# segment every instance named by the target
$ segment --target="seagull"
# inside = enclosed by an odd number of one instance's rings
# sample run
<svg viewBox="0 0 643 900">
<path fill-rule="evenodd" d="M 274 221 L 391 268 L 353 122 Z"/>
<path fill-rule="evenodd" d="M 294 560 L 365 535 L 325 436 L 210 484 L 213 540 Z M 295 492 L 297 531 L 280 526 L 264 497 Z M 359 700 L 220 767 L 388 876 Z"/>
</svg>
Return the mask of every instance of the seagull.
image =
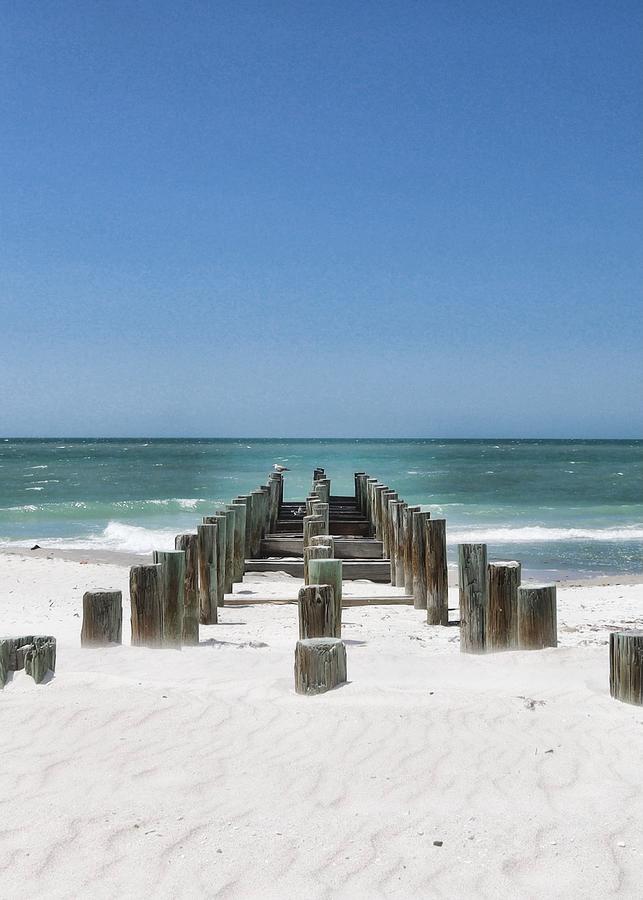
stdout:
<svg viewBox="0 0 643 900">
<path fill-rule="evenodd" d="M 281 474 L 282 473 L 290 470 L 289 468 L 279 464 L 273 464 L 273 470 L 277 473 Z"/>
</svg>

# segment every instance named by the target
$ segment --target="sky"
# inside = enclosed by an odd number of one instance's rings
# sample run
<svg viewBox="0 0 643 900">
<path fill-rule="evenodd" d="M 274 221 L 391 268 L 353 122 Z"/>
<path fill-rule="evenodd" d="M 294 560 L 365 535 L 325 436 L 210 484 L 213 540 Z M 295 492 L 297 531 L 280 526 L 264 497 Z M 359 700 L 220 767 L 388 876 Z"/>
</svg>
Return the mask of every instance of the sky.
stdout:
<svg viewBox="0 0 643 900">
<path fill-rule="evenodd" d="M 637 0 L 508 0 L 217 2 L 2 0 L 0 15 L 0 433 L 6 436 L 643 437 L 643 388 L 641 51 L 643 8 Z"/>
</svg>

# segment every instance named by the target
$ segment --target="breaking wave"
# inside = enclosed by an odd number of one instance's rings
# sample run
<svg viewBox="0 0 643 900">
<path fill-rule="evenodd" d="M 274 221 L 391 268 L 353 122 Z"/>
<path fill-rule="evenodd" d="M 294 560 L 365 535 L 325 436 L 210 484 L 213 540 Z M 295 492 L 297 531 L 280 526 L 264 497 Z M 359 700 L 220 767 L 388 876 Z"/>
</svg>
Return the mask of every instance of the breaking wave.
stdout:
<svg viewBox="0 0 643 900">
<path fill-rule="evenodd" d="M 604 542 L 643 541 L 643 526 L 639 525 L 593 529 L 587 528 L 567 528 L 538 526 L 508 527 L 453 528 L 449 530 L 447 524 L 447 536 L 450 543 L 531 543 L 562 541 L 575 542 Z"/>
</svg>

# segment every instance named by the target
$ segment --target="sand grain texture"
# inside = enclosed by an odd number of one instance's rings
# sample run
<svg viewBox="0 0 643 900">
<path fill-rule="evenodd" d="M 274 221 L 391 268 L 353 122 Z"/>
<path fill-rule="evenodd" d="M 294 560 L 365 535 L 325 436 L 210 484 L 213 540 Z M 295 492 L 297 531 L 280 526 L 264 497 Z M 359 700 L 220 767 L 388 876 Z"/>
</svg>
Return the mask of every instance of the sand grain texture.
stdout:
<svg viewBox="0 0 643 900">
<path fill-rule="evenodd" d="M 643 864 L 642 744 L 643 711 L 609 698 L 608 629 L 642 626 L 642 588 L 636 585 L 559 588 L 559 648 L 471 657 L 458 652 L 458 629 L 428 626 L 411 606 L 344 609 L 343 637 L 347 644 L 349 684 L 325 694 L 309 698 L 294 694 L 293 657 L 298 631 L 296 604 L 220 609 L 221 624 L 201 627 L 201 645 L 177 651 L 129 647 L 128 572 L 124 567 L 0 555 L 0 632 L 51 633 L 59 640 L 56 678 L 40 686 L 18 672 L 0 695 L 0 809 L 0 897 L 329 897 L 639 897 Z M 123 590 L 123 646 L 80 650 L 82 592 L 100 587 Z M 297 595 L 300 580 L 252 578 L 235 590 Z M 371 595 L 382 586 L 354 584 L 348 590 Z"/>
</svg>

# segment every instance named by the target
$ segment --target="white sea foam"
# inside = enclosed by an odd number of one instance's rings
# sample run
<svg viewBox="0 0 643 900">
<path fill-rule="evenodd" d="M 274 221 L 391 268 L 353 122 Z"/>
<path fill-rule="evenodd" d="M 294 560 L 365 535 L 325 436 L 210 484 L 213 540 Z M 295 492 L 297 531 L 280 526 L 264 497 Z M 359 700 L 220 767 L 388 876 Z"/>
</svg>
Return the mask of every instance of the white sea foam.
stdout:
<svg viewBox="0 0 643 900">
<path fill-rule="evenodd" d="M 142 555 L 150 553 L 154 550 L 174 550 L 174 540 L 177 530 L 149 529 L 111 520 L 103 531 L 97 534 L 80 537 L 42 539 L 42 546 L 46 549 L 69 550 L 105 550 Z M 25 548 L 33 545 L 33 539 L 17 541 L 0 541 L 0 546 L 8 546 L 16 548 Z"/>
<path fill-rule="evenodd" d="M 587 528 L 561 528 L 537 526 L 509 527 L 452 528 L 447 530 L 448 543 L 538 543 L 552 541 L 610 541 L 614 542 L 631 541 L 643 541 L 643 525 L 591 529 Z"/>
</svg>

